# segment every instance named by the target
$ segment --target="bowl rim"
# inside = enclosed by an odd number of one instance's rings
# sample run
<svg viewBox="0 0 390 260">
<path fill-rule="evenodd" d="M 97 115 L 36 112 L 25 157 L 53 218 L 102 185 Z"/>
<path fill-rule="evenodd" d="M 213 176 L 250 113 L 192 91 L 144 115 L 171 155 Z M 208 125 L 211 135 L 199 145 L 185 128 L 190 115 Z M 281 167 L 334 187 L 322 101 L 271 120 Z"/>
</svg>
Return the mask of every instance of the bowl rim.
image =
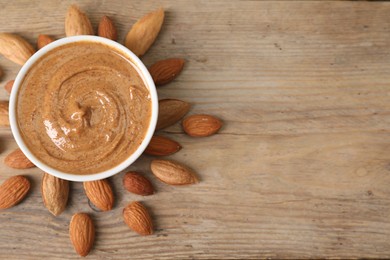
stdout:
<svg viewBox="0 0 390 260">
<path fill-rule="evenodd" d="M 18 146 L 30 161 L 43 171 L 62 179 L 79 182 L 99 180 L 107 178 L 120 172 L 136 161 L 146 148 L 150 141 L 154 133 L 158 116 L 158 98 L 156 88 L 153 80 L 149 72 L 141 60 L 132 52 L 124 46 L 112 40 L 97 36 L 83 35 L 81 36 L 73 36 L 60 39 L 53 42 L 45 46 L 32 55 L 26 63 L 22 66 L 15 79 L 10 96 L 9 105 L 9 118 L 12 133 Z M 130 155 L 127 159 L 114 167 L 104 171 L 91 174 L 75 174 L 64 172 L 49 166 L 41 161 L 29 150 L 21 136 L 16 117 L 16 107 L 19 88 L 24 78 L 32 66 L 44 55 L 57 47 L 76 42 L 95 42 L 103 44 L 115 49 L 126 55 L 126 58 L 130 59 L 137 68 L 146 85 L 149 90 L 152 105 L 151 116 L 149 126 L 141 145 L 139 145 L 135 152 Z"/>
</svg>

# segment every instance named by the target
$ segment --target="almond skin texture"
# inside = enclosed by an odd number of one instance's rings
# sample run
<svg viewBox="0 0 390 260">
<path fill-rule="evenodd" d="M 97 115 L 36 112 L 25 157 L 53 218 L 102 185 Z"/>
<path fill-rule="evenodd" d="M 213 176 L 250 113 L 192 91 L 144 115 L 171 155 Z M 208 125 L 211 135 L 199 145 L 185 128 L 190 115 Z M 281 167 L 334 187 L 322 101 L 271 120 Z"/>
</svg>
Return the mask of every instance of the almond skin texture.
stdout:
<svg viewBox="0 0 390 260">
<path fill-rule="evenodd" d="M 3 183 L 0 187 L 0 209 L 5 209 L 10 208 L 14 206 L 20 202 L 27 194 L 30 188 L 30 183 L 28 179 L 23 176 L 19 175 L 11 177 L 5 181 Z"/>
<path fill-rule="evenodd" d="M 158 86 L 164 85 L 172 81 L 179 75 L 182 70 L 184 66 L 185 61 L 184 59 L 172 58 L 173 59 L 168 59 L 159 61 L 152 65 L 149 69 L 149 71 L 153 79 L 155 84 Z"/>
<path fill-rule="evenodd" d="M 100 180 L 94 181 L 84 182 L 84 189 L 87 196 L 94 205 L 98 208 L 103 211 L 108 211 L 112 209 L 113 208 L 114 200 L 114 195 L 111 187 L 108 181 L 104 179 L 105 180 Z"/>
<path fill-rule="evenodd" d="M 222 122 L 217 118 L 209 115 L 200 114 L 198 115 L 193 115 L 185 118 L 182 123 L 183 129 L 187 135 L 194 137 L 205 137 L 210 136 L 218 132 L 219 130 L 222 126 Z"/>
<path fill-rule="evenodd" d="M 60 215 L 65 209 L 67 204 L 69 191 L 69 181 L 58 178 L 47 173 L 44 173 L 42 178 L 41 189 L 42 197 L 44 204 L 49 211 L 51 213 L 55 216 Z"/>
<path fill-rule="evenodd" d="M 174 124 L 180 120 L 181 118 L 187 114 L 190 108 L 190 104 L 184 101 L 179 100 L 175 99 L 164 99 L 159 101 L 159 113 L 156 128 L 156 130 L 159 130 L 165 128 Z"/>
<path fill-rule="evenodd" d="M 18 35 L 7 33 L 0 33 L 0 53 L 6 58 L 20 65 L 24 65 L 24 64 L 35 52 L 34 47 L 24 39 Z"/>
<path fill-rule="evenodd" d="M 68 10 L 65 20 L 65 28 L 66 36 L 85 35 L 94 35 L 94 32 L 90 21 L 86 14 L 81 11 L 76 5 L 71 5 Z"/>
<path fill-rule="evenodd" d="M 5 157 L 4 162 L 7 166 L 16 169 L 25 169 L 35 167 L 35 166 L 24 154 L 21 150 L 21 149 L 18 148 Z"/>
<path fill-rule="evenodd" d="M 174 185 L 185 185 L 194 184 L 198 182 L 197 176 L 191 169 L 184 165 L 175 161 L 169 160 L 153 160 L 151 164 L 151 169 L 153 173 L 158 179 L 167 184 Z"/>
<path fill-rule="evenodd" d="M 84 257 L 88 255 L 93 245 L 95 237 L 95 228 L 93 222 L 91 218 L 88 214 L 84 213 L 76 213 L 72 218 L 70 223 L 69 230 L 70 239 L 73 245 L 75 250 L 79 255 Z"/>
<path fill-rule="evenodd" d="M 51 37 L 47 35 L 41 34 L 38 37 L 37 44 L 37 48 L 40 49 L 52 42 L 55 40 Z"/>
<path fill-rule="evenodd" d="M 99 24 L 98 31 L 98 36 L 107 38 L 112 40 L 115 41 L 117 40 L 117 30 L 113 22 L 109 17 L 105 16 L 104 15 Z"/>
<path fill-rule="evenodd" d="M 8 126 L 10 125 L 9 120 L 9 102 L 7 101 L 0 101 L 0 126 Z"/>
<path fill-rule="evenodd" d="M 153 229 L 152 220 L 146 208 L 139 202 L 136 201 L 129 204 L 124 208 L 123 213 L 124 222 L 134 231 L 143 236 L 150 235 L 153 233 Z"/>
<path fill-rule="evenodd" d="M 150 142 L 145 150 L 145 153 L 149 155 L 160 156 L 167 156 L 173 154 L 177 152 L 182 148 L 180 144 L 177 142 L 173 140 L 166 137 L 160 136 L 153 136 Z"/>
<path fill-rule="evenodd" d="M 145 54 L 154 42 L 158 35 L 160 31 L 162 24 L 164 20 L 164 10 L 165 9 L 161 8 L 157 10 L 146 15 L 136 22 L 128 33 L 125 40 L 125 46 L 138 56 L 141 56 Z"/>
<path fill-rule="evenodd" d="M 4 87 L 6 91 L 10 94 L 12 90 L 13 85 L 15 80 L 12 80 L 8 81 Z"/>
<path fill-rule="evenodd" d="M 154 189 L 150 181 L 145 177 L 136 172 L 129 172 L 124 175 L 123 180 L 123 184 L 126 190 L 135 194 L 145 196 L 151 195 L 154 193 Z"/>
</svg>

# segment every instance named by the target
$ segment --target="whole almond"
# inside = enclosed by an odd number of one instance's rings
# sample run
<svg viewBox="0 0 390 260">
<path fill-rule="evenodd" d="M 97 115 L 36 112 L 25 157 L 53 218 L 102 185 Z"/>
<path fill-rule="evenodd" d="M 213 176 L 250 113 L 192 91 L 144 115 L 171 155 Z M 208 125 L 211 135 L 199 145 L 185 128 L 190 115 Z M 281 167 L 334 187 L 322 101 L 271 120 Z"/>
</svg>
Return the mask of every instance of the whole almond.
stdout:
<svg viewBox="0 0 390 260">
<path fill-rule="evenodd" d="M 85 35 L 94 35 L 94 32 L 90 21 L 86 14 L 81 11 L 76 5 L 71 5 L 68 10 L 66 15 L 65 22 L 65 28 L 66 36 Z"/>
<path fill-rule="evenodd" d="M 161 8 L 157 10 L 146 15 L 136 22 L 128 33 L 125 40 L 125 46 L 138 56 L 144 55 L 154 42 L 158 35 L 160 31 L 162 24 L 164 20 L 164 10 L 165 9 Z"/>
<path fill-rule="evenodd" d="M 117 30 L 113 22 L 109 17 L 105 16 L 104 15 L 100 22 L 98 28 L 98 35 L 112 40 L 115 41 L 117 40 Z"/>
<path fill-rule="evenodd" d="M 153 160 L 151 164 L 151 169 L 153 173 L 158 179 L 167 184 L 174 185 L 186 185 L 193 184 L 198 182 L 196 175 L 191 169 L 184 165 L 175 161 L 169 160 Z"/>
<path fill-rule="evenodd" d="M 61 179 L 47 173 L 43 173 L 43 176 L 41 185 L 41 189 L 42 197 L 44 204 L 49 211 L 51 213 L 55 216 L 59 215 L 65 210 L 68 199 L 69 189 L 69 181 Z"/>
<path fill-rule="evenodd" d="M 136 201 L 129 204 L 124 208 L 123 213 L 124 220 L 127 225 L 134 231 L 143 236 L 150 235 L 153 233 L 153 227 L 151 218 L 146 208 L 139 202 Z"/>
<path fill-rule="evenodd" d="M 145 177 L 136 172 L 129 172 L 124 175 L 123 180 L 123 184 L 126 190 L 135 194 L 145 196 L 150 195 L 154 193 L 154 189 L 150 181 Z"/>
<path fill-rule="evenodd" d="M 27 194 L 30 188 L 30 183 L 28 179 L 23 176 L 19 175 L 11 177 L 10 178 L 3 182 L 3 183 L 0 187 L 0 209 L 6 209 L 14 206 L 20 202 Z"/>
<path fill-rule="evenodd" d="M 0 33 L 0 53 L 6 58 L 20 65 L 24 65 L 24 64 L 35 52 L 35 50 L 31 44 L 21 37 L 17 35 L 8 33 Z"/>
<path fill-rule="evenodd" d="M 55 40 L 51 37 L 47 35 L 41 34 L 38 36 L 37 43 L 37 48 L 40 49 L 54 41 Z"/>
<path fill-rule="evenodd" d="M 190 104 L 184 101 L 175 99 L 164 99 L 159 101 L 159 113 L 156 128 L 156 130 L 162 129 L 172 125 L 179 121 L 185 114 L 187 114 L 190 108 Z"/>
<path fill-rule="evenodd" d="M 162 60 L 157 62 L 150 67 L 149 71 L 153 79 L 155 84 L 158 86 L 160 86 L 168 83 L 175 79 L 180 73 L 184 67 L 185 59 L 172 58 L 170 59 Z"/>
<path fill-rule="evenodd" d="M 93 245 L 95 237 L 95 228 L 93 222 L 91 218 L 88 214 L 84 213 L 77 213 L 72 216 L 69 228 L 69 236 L 75 250 L 79 255 L 84 257 L 88 255 Z"/>
<path fill-rule="evenodd" d="M 195 115 L 189 116 L 184 119 L 182 123 L 183 129 L 188 136 L 199 137 L 204 137 L 212 135 L 218 132 L 219 130 L 222 126 L 222 122 L 217 118 L 213 116 L 201 114 L 197 115 Z"/>
<path fill-rule="evenodd" d="M 9 120 L 9 102 L 7 101 L 0 101 L 0 126 L 8 126 L 10 125 Z"/>
<path fill-rule="evenodd" d="M 15 80 L 12 80 L 8 81 L 4 87 L 6 91 L 10 94 L 12 90 L 13 85 Z M 8 112 L 7 113 L 8 115 Z"/>
<path fill-rule="evenodd" d="M 16 169 L 25 169 L 35 167 L 35 166 L 24 154 L 21 150 L 21 149 L 18 148 L 9 154 L 5 157 L 4 162 L 7 166 Z"/>
<path fill-rule="evenodd" d="M 109 183 L 105 178 L 104 180 L 100 180 L 94 181 L 84 182 L 84 189 L 87 196 L 92 203 L 98 208 L 103 211 L 108 211 L 112 209 L 113 208 L 114 200 L 114 195 L 111 187 Z"/>
<path fill-rule="evenodd" d="M 153 136 L 145 151 L 146 154 L 157 156 L 165 156 L 173 154 L 177 152 L 182 148 L 180 144 L 177 142 L 173 140 L 166 137 L 160 136 Z"/>
</svg>

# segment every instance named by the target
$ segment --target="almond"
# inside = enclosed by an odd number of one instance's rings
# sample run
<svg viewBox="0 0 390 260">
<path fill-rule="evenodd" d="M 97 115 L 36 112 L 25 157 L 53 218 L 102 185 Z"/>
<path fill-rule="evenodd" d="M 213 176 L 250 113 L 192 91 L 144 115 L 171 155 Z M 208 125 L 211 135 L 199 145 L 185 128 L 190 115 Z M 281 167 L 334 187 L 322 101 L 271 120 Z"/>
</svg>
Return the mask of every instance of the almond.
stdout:
<svg viewBox="0 0 390 260">
<path fill-rule="evenodd" d="M 222 122 L 217 118 L 209 115 L 200 114 L 198 115 L 193 115 L 188 117 L 184 119 L 182 123 L 183 129 L 188 136 L 199 137 L 204 137 L 212 135 L 218 132 L 219 130 L 222 126 Z"/>
<path fill-rule="evenodd" d="M 17 35 L 8 33 L 0 33 L 0 53 L 6 58 L 20 65 L 24 65 L 24 64 L 35 52 L 35 50 L 31 44 L 21 37 Z"/>
<path fill-rule="evenodd" d="M 9 120 L 9 102 L 7 101 L 0 101 L 0 126 L 8 126 L 10 125 Z"/>
<path fill-rule="evenodd" d="M 184 185 L 193 184 L 198 182 L 196 175 L 191 169 L 186 166 L 175 161 L 169 160 L 153 160 L 151 164 L 151 169 L 153 173 L 158 179 L 167 184 L 174 185 Z"/>
<path fill-rule="evenodd" d="M 14 206 L 20 202 L 27 194 L 30 188 L 30 183 L 28 179 L 23 176 L 19 175 L 11 177 L 10 178 L 3 182 L 3 183 L 0 187 L 0 209 L 6 209 Z"/>
<path fill-rule="evenodd" d="M 136 172 L 129 172 L 124 175 L 123 180 L 123 184 L 126 190 L 135 194 L 145 196 L 150 195 L 154 193 L 154 189 L 150 181 L 145 177 Z"/>
<path fill-rule="evenodd" d="M 136 22 L 128 33 L 125 40 L 125 46 L 138 56 L 144 55 L 154 42 L 158 35 L 160 31 L 164 18 L 164 10 L 165 9 L 161 8 L 157 10 L 146 15 Z"/>
<path fill-rule="evenodd" d="M 114 195 L 111 187 L 109 183 L 105 178 L 104 180 L 100 180 L 94 181 L 84 182 L 84 189 L 87 196 L 92 203 L 98 208 L 103 211 L 108 211 L 112 209 L 113 208 L 114 200 Z"/>
<path fill-rule="evenodd" d="M 150 67 L 149 71 L 157 87 L 158 86 L 165 85 L 173 80 L 179 75 L 182 70 L 184 66 L 185 60 L 176 58 L 172 58 L 170 59 L 162 60 L 157 62 Z"/>
<path fill-rule="evenodd" d="M 175 99 L 164 99 L 159 101 L 159 113 L 156 128 L 156 130 L 162 129 L 172 125 L 179 121 L 185 114 L 187 114 L 190 108 L 190 104 L 184 101 L 179 100 Z"/>
<path fill-rule="evenodd" d="M 59 215 L 65 210 L 68 199 L 69 189 L 69 181 L 58 178 L 47 173 L 44 173 L 42 178 L 41 189 L 42 197 L 44 204 L 49 211 L 51 213 L 55 216 Z"/>
<path fill-rule="evenodd" d="M 0 67 L 0 79 L 3 75 L 3 71 Z"/>
<path fill-rule="evenodd" d="M 38 36 L 37 43 L 37 48 L 40 49 L 49 44 L 53 42 L 54 40 L 53 38 L 47 35 L 41 34 Z"/>
<path fill-rule="evenodd" d="M 160 136 L 153 136 L 145 151 L 146 154 L 158 156 L 165 156 L 173 154 L 177 152 L 182 148 L 180 144 L 177 142 L 173 140 L 166 137 Z"/>
<path fill-rule="evenodd" d="M 151 218 L 146 208 L 139 202 L 136 201 L 129 204 L 124 208 L 123 212 L 124 222 L 134 231 L 143 236 L 150 235 L 153 233 L 153 227 Z"/>
<path fill-rule="evenodd" d="M 95 228 L 93 222 L 91 218 L 88 214 L 84 213 L 77 213 L 73 215 L 70 223 L 69 230 L 70 239 L 72 243 L 75 250 L 79 255 L 84 257 L 88 255 L 93 245 L 95 237 Z"/>
<path fill-rule="evenodd" d="M 8 81 L 4 87 L 6 91 L 10 94 L 12 90 L 13 85 L 15 80 L 12 80 Z M 8 115 L 8 112 L 7 113 Z"/>
<path fill-rule="evenodd" d="M 100 22 L 98 28 L 98 34 L 100 37 L 104 37 L 112 40 L 115 41 L 117 40 L 117 30 L 113 22 L 109 17 L 105 16 L 104 15 Z"/>
<path fill-rule="evenodd" d="M 25 169 L 35 167 L 35 166 L 24 154 L 21 150 L 21 149 L 18 148 L 6 156 L 4 160 L 4 163 L 9 167 L 17 169 Z"/>
<path fill-rule="evenodd" d="M 66 15 L 65 22 L 65 28 L 66 36 L 85 35 L 94 35 L 94 32 L 90 21 L 86 14 L 81 11 L 76 5 L 71 5 L 68 10 Z"/>
</svg>

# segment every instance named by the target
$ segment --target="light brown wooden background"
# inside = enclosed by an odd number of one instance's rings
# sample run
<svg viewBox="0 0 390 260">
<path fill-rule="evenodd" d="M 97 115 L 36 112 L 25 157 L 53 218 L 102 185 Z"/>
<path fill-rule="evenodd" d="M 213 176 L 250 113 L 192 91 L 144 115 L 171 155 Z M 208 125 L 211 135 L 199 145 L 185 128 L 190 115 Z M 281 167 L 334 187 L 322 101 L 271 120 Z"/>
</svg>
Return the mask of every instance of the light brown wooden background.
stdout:
<svg viewBox="0 0 390 260">
<path fill-rule="evenodd" d="M 16 207 L 0 212 L 0 258 L 26 259 L 31 258 L 77 258 L 68 239 L 68 228 L 71 215 L 81 211 L 91 213 L 96 223 L 97 235 L 95 246 L 88 258 L 108 259 L 265 258 L 304 258 L 323 257 L 338 258 L 373 257 L 390 257 L 390 2 L 332 1 L 96 1 L 78 1 L 81 8 L 87 12 L 95 27 L 104 13 L 113 18 L 119 29 L 121 43 L 131 25 L 143 15 L 161 6 L 167 9 L 165 24 L 157 41 L 144 58 L 146 65 L 163 58 L 180 57 L 187 59 L 185 70 L 175 82 L 158 90 L 161 98 L 178 98 L 193 103 L 190 113 L 208 113 L 223 118 L 225 125 L 219 134 L 210 138 L 194 139 L 184 135 L 179 125 L 170 128 L 162 133 L 179 141 L 185 148 L 172 157 L 189 165 L 199 173 L 203 182 L 195 186 L 171 187 L 158 182 L 151 174 L 149 168 L 150 157 L 143 157 L 129 169 L 145 171 L 153 181 L 158 193 L 149 197 L 139 197 L 124 191 L 121 184 L 123 172 L 111 178 L 117 195 L 115 210 L 104 213 L 94 212 L 89 206 L 80 183 L 73 183 L 69 206 L 61 216 L 54 218 L 43 206 L 40 193 L 40 170 L 14 170 L 0 164 L 0 181 L 15 174 L 25 174 L 31 179 L 33 186 L 28 198 Z M 0 5 L 0 31 L 16 32 L 35 44 L 38 34 L 45 33 L 59 38 L 64 37 L 64 15 L 71 1 L 15 1 L 1 0 Z M 132 200 L 142 200 L 153 213 L 156 233 L 148 237 L 140 237 L 125 226 L 121 216 L 122 208 Z M 0 66 L 7 73 L 0 81 L 0 99 L 9 99 L 2 85 L 15 77 L 20 67 L 0 57 Z M 0 129 L 0 161 L 16 146 L 9 129 Z"/>
</svg>

